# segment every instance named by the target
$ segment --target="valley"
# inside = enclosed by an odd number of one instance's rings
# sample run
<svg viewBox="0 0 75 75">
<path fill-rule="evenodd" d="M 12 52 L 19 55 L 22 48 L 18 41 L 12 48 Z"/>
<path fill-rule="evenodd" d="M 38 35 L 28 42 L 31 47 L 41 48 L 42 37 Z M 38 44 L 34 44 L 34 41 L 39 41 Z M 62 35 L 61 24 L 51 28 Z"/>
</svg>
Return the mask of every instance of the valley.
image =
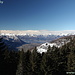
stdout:
<svg viewBox="0 0 75 75">
<path fill-rule="evenodd" d="M 66 37 L 72 35 L 74 35 L 75 33 L 74 29 L 73 31 L 54 31 L 40 30 L 34 30 L 20 31 L 6 30 L 1 30 L 1 36 L 2 36 L 5 43 L 8 47 L 8 48 L 12 50 L 16 50 L 16 51 L 24 49 L 24 51 L 26 51 L 34 48 L 35 46 L 42 51 L 43 49 L 45 52 L 47 49 L 49 45 L 52 46 L 60 47 L 66 43 L 70 41 L 71 40 L 66 40 L 65 36 Z M 46 44 L 47 42 L 47 46 L 47 47 L 45 47 L 46 50 L 44 50 L 44 48 L 43 46 L 46 46 L 45 43 Z"/>
</svg>

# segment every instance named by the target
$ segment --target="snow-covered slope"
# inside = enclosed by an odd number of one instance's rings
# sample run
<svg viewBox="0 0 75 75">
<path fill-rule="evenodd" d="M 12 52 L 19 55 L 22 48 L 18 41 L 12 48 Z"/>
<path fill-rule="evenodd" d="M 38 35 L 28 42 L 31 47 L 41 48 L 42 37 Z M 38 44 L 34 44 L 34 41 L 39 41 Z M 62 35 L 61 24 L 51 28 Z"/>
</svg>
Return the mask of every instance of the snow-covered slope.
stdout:
<svg viewBox="0 0 75 75">
<path fill-rule="evenodd" d="M 54 47 L 52 46 L 56 46 L 57 48 L 57 44 L 55 43 L 49 43 L 47 42 L 37 47 L 37 52 L 42 53 L 43 52 L 47 52 L 49 46 Z"/>
<path fill-rule="evenodd" d="M 43 52 L 47 52 L 49 46 L 52 47 L 54 46 L 59 48 L 63 46 L 63 45 L 69 43 L 67 42 L 71 42 L 70 41 L 69 37 L 67 40 L 67 37 L 63 37 L 65 38 L 60 38 L 54 41 L 49 43 L 50 42 L 47 42 L 37 47 L 37 52 L 41 53 L 42 55 Z M 72 37 L 71 36 L 71 38 L 72 38 Z"/>
</svg>

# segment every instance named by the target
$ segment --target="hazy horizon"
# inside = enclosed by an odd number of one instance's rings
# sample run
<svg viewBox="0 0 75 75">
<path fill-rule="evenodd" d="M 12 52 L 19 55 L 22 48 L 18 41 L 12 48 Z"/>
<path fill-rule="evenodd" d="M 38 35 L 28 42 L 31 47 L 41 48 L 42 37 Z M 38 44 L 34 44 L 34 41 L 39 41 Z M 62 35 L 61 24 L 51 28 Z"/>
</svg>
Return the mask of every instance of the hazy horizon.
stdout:
<svg viewBox="0 0 75 75">
<path fill-rule="evenodd" d="M 0 30 L 1 31 L 75 31 L 75 30 L 15 30 L 9 29 L 11 30 Z"/>
</svg>

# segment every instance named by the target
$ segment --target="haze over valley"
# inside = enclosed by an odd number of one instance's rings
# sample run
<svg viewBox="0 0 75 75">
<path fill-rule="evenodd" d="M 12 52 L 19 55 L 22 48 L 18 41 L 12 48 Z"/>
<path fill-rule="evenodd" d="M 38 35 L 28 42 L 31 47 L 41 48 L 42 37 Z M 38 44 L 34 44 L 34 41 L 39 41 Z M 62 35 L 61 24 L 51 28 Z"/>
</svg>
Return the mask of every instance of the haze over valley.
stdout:
<svg viewBox="0 0 75 75">
<path fill-rule="evenodd" d="M 67 30 L 59 31 L 55 31 L 43 30 L 0 30 L 1 31 L 1 35 L 10 35 L 8 36 L 13 35 L 11 36 L 16 35 L 28 35 L 32 36 L 41 35 L 45 35 L 43 36 L 48 35 L 57 35 L 61 36 L 66 35 L 74 35 L 75 34 L 75 30 Z"/>
<path fill-rule="evenodd" d="M 73 35 L 75 35 L 75 30 L 69 30 L 59 31 L 55 31 L 41 30 L 27 30 L 23 31 L 17 30 L 1 30 L 1 36 L 2 36 L 4 41 L 8 47 L 9 49 L 16 50 L 20 50 L 25 49 L 26 51 L 35 47 L 36 45 L 36 47 L 41 45 L 42 44 L 46 43 L 47 41 L 49 43 L 54 40 L 58 39 L 62 37 Z M 61 45 L 60 43 L 59 45 Z"/>
</svg>

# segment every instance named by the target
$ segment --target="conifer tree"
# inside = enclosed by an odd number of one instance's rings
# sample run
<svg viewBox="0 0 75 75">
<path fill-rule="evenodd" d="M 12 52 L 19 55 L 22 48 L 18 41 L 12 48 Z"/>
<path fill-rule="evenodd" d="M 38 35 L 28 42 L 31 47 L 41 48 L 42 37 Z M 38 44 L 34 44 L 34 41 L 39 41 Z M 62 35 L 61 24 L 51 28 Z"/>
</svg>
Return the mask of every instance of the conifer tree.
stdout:
<svg viewBox="0 0 75 75">
<path fill-rule="evenodd" d="M 23 75 L 23 61 L 24 51 L 22 51 L 24 50 L 20 51 L 20 55 L 19 62 L 16 73 L 16 75 Z"/>
<path fill-rule="evenodd" d="M 51 52 L 51 48 L 49 44 L 47 52 L 49 54 Z"/>
<path fill-rule="evenodd" d="M 47 62 L 46 57 L 46 53 L 42 53 L 42 58 L 40 67 L 41 71 L 41 75 L 47 75 Z"/>
<path fill-rule="evenodd" d="M 23 75 L 32 75 L 31 69 L 31 65 L 30 60 L 31 53 L 28 49 L 28 51 L 24 53 L 23 61 L 24 59 L 23 64 L 23 68 L 24 66 L 23 71 Z"/>
<path fill-rule="evenodd" d="M 40 66 L 41 54 L 37 53 L 37 51 L 36 46 L 35 48 L 31 54 L 30 58 L 30 62 L 31 66 L 32 75 L 38 75 L 40 71 L 39 67 L 40 69 Z"/>
<path fill-rule="evenodd" d="M 73 52 L 72 50 L 68 56 L 68 62 L 67 63 L 68 67 L 68 71 L 75 71 L 75 54 Z"/>
</svg>

